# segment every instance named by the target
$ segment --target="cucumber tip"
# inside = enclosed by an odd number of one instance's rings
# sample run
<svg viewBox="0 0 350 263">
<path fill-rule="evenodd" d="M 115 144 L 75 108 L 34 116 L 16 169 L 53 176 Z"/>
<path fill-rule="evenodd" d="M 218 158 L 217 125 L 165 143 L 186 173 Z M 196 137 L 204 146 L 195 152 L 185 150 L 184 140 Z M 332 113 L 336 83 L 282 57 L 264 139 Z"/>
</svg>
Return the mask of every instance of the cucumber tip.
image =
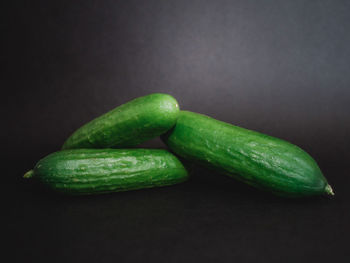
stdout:
<svg viewBox="0 0 350 263">
<path fill-rule="evenodd" d="M 23 178 L 31 178 L 33 176 L 34 172 L 33 170 L 30 170 L 24 174 Z"/>
</svg>

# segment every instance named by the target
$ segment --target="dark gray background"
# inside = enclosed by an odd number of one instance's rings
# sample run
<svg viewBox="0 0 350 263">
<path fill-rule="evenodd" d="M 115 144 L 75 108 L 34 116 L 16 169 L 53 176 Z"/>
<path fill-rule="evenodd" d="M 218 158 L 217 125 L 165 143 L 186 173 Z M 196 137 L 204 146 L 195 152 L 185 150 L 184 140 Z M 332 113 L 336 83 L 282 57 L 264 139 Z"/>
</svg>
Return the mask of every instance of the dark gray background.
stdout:
<svg viewBox="0 0 350 263">
<path fill-rule="evenodd" d="M 2 190 L 6 223 L 3 237 L 7 245 L 5 249 L 15 261 L 78 262 L 234 262 L 349 262 L 349 244 L 350 230 L 348 153 L 350 145 L 350 1 L 213 1 L 60 1 L 56 4 L 32 1 L 15 2 L 3 9 L 2 37 L 4 65 L 2 84 L 2 153 L 3 157 Z M 206 114 L 218 119 L 285 139 L 303 148 L 315 158 L 335 191 L 335 198 L 285 199 L 272 196 L 200 167 L 196 167 L 189 182 L 177 186 L 89 197 L 62 197 L 46 191 L 32 182 L 23 180 L 22 175 L 44 156 L 59 149 L 64 141 L 76 128 L 95 117 L 133 98 L 155 92 L 169 93 L 178 100 L 181 108 Z M 142 144 L 146 147 L 165 147 L 159 139 Z"/>
</svg>

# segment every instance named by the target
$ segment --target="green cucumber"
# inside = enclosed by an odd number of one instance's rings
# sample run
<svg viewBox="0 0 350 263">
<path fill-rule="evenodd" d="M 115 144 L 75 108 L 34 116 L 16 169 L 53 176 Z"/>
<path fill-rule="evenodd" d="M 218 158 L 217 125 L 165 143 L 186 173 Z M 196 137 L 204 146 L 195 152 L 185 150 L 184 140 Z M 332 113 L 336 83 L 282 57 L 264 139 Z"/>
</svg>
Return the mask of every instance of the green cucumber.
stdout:
<svg viewBox="0 0 350 263">
<path fill-rule="evenodd" d="M 298 147 L 286 141 L 219 121 L 204 115 L 186 111 L 180 111 L 176 126 L 161 138 L 173 152 L 186 159 L 197 161 L 219 170 L 228 175 L 258 188 L 269 191 L 278 195 L 289 197 L 296 197 L 326 194 L 333 195 L 332 189 L 323 175 L 317 164 L 310 155 Z"/>
<path fill-rule="evenodd" d="M 188 173 L 180 161 L 172 154 L 165 150 L 147 149 L 73 149 L 56 152 L 49 155 L 38 162 L 33 170 L 31 170 L 24 175 L 25 178 L 35 177 L 50 188 L 59 192 L 70 194 L 91 194 L 115 192 L 171 185 L 182 182 L 188 179 Z"/>
<path fill-rule="evenodd" d="M 67 139 L 62 148 L 63 149 L 86 148 L 123 148 L 137 145 L 149 139 L 154 138 L 164 133 L 175 125 L 179 112 L 179 107 L 177 102 L 171 95 L 156 93 L 137 98 L 110 111 L 103 115 L 89 122 L 77 130 Z"/>
</svg>

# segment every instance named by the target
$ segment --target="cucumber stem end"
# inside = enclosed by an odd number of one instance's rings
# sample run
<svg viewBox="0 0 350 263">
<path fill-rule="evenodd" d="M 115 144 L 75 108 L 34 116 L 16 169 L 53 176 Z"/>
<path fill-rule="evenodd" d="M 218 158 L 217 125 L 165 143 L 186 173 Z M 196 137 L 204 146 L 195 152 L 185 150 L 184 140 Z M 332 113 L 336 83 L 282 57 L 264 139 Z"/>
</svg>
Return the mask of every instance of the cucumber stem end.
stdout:
<svg viewBox="0 0 350 263">
<path fill-rule="evenodd" d="M 335 196 L 333 195 L 335 195 L 332 188 L 328 183 L 326 187 L 325 186 L 325 191 L 327 195 Z"/>
</svg>

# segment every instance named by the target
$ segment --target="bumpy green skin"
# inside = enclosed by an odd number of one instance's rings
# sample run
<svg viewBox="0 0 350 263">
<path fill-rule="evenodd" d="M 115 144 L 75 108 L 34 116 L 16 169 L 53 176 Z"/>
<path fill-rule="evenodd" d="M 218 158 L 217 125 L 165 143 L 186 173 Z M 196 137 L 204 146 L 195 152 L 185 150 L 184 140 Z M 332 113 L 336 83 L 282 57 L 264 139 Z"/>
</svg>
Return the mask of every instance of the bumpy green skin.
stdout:
<svg viewBox="0 0 350 263">
<path fill-rule="evenodd" d="M 86 124 L 73 133 L 65 142 L 62 149 L 87 148 L 108 148 L 110 147 L 123 148 L 137 145 L 147 140 L 158 136 L 164 133 L 175 125 L 179 112 L 179 107 L 177 102 L 171 95 L 156 93 L 137 98 L 110 111 Z"/>
<path fill-rule="evenodd" d="M 172 154 L 165 150 L 129 149 L 75 149 L 71 150 L 65 150 L 51 154 L 39 161 L 33 170 L 27 173 L 24 177 L 31 177 L 36 178 L 51 188 L 57 191 L 68 194 L 91 194 L 115 192 L 171 185 L 182 182 L 188 179 L 188 173 L 180 161 Z"/>
<path fill-rule="evenodd" d="M 217 169 L 230 176 L 254 186 L 282 196 L 292 197 L 296 197 L 326 194 L 333 194 L 331 189 L 315 161 L 304 151 L 298 147 L 283 140 L 242 128 L 223 122 L 214 119 L 207 116 L 191 112 L 181 111 L 176 126 L 170 131 L 162 137 L 164 141 L 172 151 L 181 156 L 190 160 L 201 162 Z"/>
</svg>

